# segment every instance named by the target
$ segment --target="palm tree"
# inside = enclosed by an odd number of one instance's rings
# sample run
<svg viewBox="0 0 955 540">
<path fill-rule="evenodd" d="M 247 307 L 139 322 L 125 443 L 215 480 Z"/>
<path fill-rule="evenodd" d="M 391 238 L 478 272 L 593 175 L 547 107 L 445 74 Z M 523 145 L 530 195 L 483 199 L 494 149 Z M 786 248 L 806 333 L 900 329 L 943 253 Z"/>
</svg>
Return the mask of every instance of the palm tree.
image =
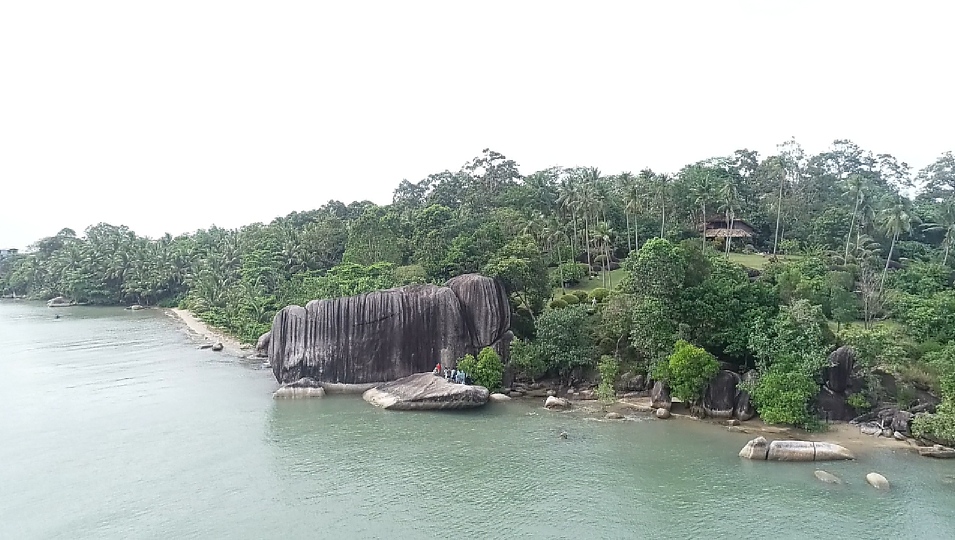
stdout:
<svg viewBox="0 0 955 540">
<path fill-rule="evenodd" d="M 579 187 L 574 176 L 566 176 L 561 180 L 561 184 L 558 193 L 557 205 L 565 214 L 569 213 L 572 219 L 574 233 L 571 242 L 571 247 L 575 253 L 574 258 L 576 259 L 578 232 L 577 212 L 579 199 Z"/>
<path fill-rule="evenodd" d="M 882 274 L 880 286 L 880 294 L 884 289 L 885 279 L 892 257 L 895 245 L 899 238 L 903 234 L 910 234 L 913 230 L 913 224 L 917 222 L 918 218 L 911 213 L 909 200 L 899 196 L 898 200 L 889 207 L 883 210 L 881 214 L 881 225 L 884 233 L 891 238 L 890 248 Z"/>
<path fill-rule="evenodd" d="M 951 201 L 947 201 L 941 208 L 939 213 L 937 222 L 925 224 L 925 231 L 940 231 L 944 233 L 942 241 L 942 245 L 944 249 L 943 266 L 947 266 L 947 261 L 951 249 L 955 244 L 955 202 Z"/>
<path fill-rule="evenodd" d="M 591 234 L 595 246 L 603 250 L 604 259 L 602 267 L 603 274 L 602 279 L 603 284 L 608 287 L 612 287 L 612 282 L 608 282 L 609 277 L 610 251 L 610 247 L 613 241 L 614 232 L 606 222 L 597 222 Z"/>
<path fill-rule="evenodd" d="M 730 252 L 732 239 L 731 235 L 734 228 L 736 212 L 739 206 L 739 193 L 737 183 L 738 176 L 733 175 L 729 175 L 725 178 L 719 194 L 721 201 L 721 205 L 720 209 L 725 213 L 726 223 L 731 234 L 726 237 L 725 253 L 728 258 Z"/>
<path fill-rule="evenodd" d="M 864 196 L 864 183 L 862 177 L 858 175 L 851 175 L 846 179 L 847 189 L 843 196 L 851 196 L 855 201 L 851 218 L 850 227 L 847 236 L 844 255 L 844 264 L 847 264 L 850 240 L 852 231 L 855 226 L 856 219 L 858 215 L 858 210 Z"/>
<path fill-rule="evenodd" d="M 622 192 L 622 201 L 624 205 L 624 211 L 627 222 L 627 229 L 628 251 L 632 251 L 639 248 L 639 228 L 636 222 L 636 216 L 641 213 L 643 200 L 640 186 L 630 172 L 625 172 L 620 175 L 621 188 Z M 631 221 L 634 225 L 633 238 L 633 242 L 631 245 Z"/>
<path fill-rule="evenodd" d="M 694 204 L 698 205 L 701 210 L 701 219 L 700 223 L 705 224 L 707 219 L 706 206 L 708 201 L 713 198 L 714 188 L 712 171 L 696 167 L 691 172 L 689 191 L 694 200 Z M 701 233 L 702 245 L 705 249 L 706 236 L 705 235 L 706 229 L 704 224 Z"/>
</svg>

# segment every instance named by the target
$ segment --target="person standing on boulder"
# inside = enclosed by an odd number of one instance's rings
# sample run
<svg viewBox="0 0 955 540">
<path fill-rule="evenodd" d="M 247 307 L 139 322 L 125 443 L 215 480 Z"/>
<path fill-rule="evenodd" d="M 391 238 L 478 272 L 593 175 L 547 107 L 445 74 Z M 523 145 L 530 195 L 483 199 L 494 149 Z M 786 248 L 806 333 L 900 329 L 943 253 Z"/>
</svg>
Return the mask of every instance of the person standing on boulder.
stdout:
<svg viewBox="0 0 955 540">
<path fill-rule="evenodd" d="M 433 375 L 440 375 L 442 372 L 442 367 L 440 363 L 437 363 L 433 371 Z"/>
</svg>

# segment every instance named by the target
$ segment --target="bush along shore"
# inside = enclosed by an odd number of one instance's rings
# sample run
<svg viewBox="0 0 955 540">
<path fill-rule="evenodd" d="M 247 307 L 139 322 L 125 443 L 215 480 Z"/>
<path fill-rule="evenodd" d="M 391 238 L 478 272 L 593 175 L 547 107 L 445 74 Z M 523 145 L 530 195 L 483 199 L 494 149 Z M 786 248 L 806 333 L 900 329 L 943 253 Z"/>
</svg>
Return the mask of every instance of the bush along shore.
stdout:
<svg viewBox="0 0 955 540">
<path fill-rule="evenodd" d="M 767 157 L 745 149 L 690 164 L 671 174 L 648 170 L 607 174 L 594 167 L 556 167 L 524 175 L 515 161 L 488 149 L 455 171 L 442 171 L 416 182 L 401 181 L 390 204 L 329 202 L 321 207 L 232 230 L 215 227 L 174 237 L 144 238 L 125 227 L 99 223 L 78 234 L 68 228 L 0 259 L 0 295 L 46 299 L 62 297 L 69 303 L 179 307 L 249 345 L 270 329 L 274 315 L 285 306 L 411 284 L 442 283 L 461 274 L 481 273 L 505 284 L 512 314 L 513 340 L 503 385 L 517 392 L 547 378 L 560 380 L 559 387 L 609 398 L 623 383 L 635 391 L 674 395 L 694 414 L 718 417 L 757 414 L 765 423 L 818 430 L 828 421 L 857 419 L 863 430 L 907 434 L 947 447 L 955 441 L 955 309 L 951 249 L 955 242 L 955 159 L 949 151 L 918 172 L 889 154 L 873 152 L 841 139 L 824 152 L 809 156 L 792 140 Z"/>
</svg>

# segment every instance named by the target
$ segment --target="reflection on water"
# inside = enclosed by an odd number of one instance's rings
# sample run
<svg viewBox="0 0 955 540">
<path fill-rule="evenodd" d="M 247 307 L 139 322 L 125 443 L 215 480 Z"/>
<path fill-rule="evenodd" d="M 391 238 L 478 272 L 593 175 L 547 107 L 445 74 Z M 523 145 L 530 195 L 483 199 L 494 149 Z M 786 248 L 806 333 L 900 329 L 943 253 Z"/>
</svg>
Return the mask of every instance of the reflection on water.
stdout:
<svg viewBox="0 0 955 540">
<path fill-rule="evenodd" d="M 827 464 L 823 467 L 845 479 L 846 486 L 830 486 L 813 479 L 817 464 L 784 464 L 746 461 L 735 455 L 748 437 L 688 421 L 594 421 L 596 415 L 548 412 L 532 404 L 514 402 L 466 412 L 391 412 L 374 409 L 355 396 L 331 396 L 318 400 L 271 400 L 275 382 L 262 366 L 197 349 L 175 323 L 157 311 L 131 312 L 116 309 L 68 308 L 57 322 L 43 306 L 0 302 L 0 407 L 0 538 L 459 538 L 737 538 L 761 535 L 777 538 L 894 538 L 900 535 L 945 538 L 955 527 L 955 486 L 944 483 L 946 475 L 955 475 L 955 464 L 873 450 L 855 461 Z M 866 486 L 863 475 L 875 469 L 894 482 L 888 494 Z"/>
</svg>

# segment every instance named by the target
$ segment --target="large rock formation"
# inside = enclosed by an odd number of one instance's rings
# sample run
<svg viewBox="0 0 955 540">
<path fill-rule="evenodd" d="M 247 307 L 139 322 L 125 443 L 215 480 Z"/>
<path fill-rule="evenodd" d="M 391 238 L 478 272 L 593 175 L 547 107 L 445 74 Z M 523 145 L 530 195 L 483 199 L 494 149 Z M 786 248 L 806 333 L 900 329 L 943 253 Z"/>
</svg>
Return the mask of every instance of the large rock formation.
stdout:
<svg viewBox="0 0 955 540">
<path fill-rule="evenodd" d="M 755 415 L 755 409 L 748 391 L 742 390 L 738 394 L 734 413 L 737 419 L 744 421 L 752 419 Z M 751 382 L 755 381 L 757 374 L 756 370 L 749 370 L 742 377 L 742 382 Z"/>
<path fill-rule="evenodd" d="M 668 385 L 661 381 L 656 381 L 651 390 L 651 407 L 658 409 L 662 408 L 668 411 L 672 408 L 672 400 Z"/>
<path fill-rule="evenodd" d="M 273 322 L 268 352 L 274 375 L 281 384 L 308 377 L 325 384 L 363 385 L 392 381 L 417 373 L 430 372 L 437 362 L 449 367 L 466 354 L 475 354 L 484 347 L 492 346 L 506 363 L 509 347 L 510 306 L 502 284 L 490 278 L 472 274 L 453 278 L 443 286 L 419 285 L 374 292 L 352 297 L 310 301 L 305 308 L 290 305 L 279 312 Z"/>
<path fill-rule="evenodd" d="M 832 392 L 839 393 L 845 392 L 848 387 L 851 374 L 854 366 L 855 352 L 851 347 L 843 345 L 831 353 L 828 358 L 828 366 L 826 372 L 826 385 Z"/>
<path fill-rule="evenodd" d="M 769 442 L 764 437 L 759 437 L 748 442 L 739 453 L 740 457 L 758 460 L 781 461 L 825 461 L 854 459 L 853 454 L 846 448 L 833 443 L 786 440 L 780 440 Z"/>
<path fill-rule="evenodd" d="M 703 399 L 703 407 L 708 417 L 716 418 L 733 418 L 739 394 L 738 386 L 740 381 L 740 376 L 736 373 L 725 369 L 718 372 L 716 376 L 709 382 L 705 388 Z"/>
<path fill-rule="evenodd" d="M 363 395 L 364 400 L 376 406 L 393 410 L 429 410 L 474 408 L 484 405 L 489 399 L 489 392 L 487 388 L 480 386 L 450 383 L 444 377 L 427 373 L 419 373 L 366 390 Z"/>
</svg>

